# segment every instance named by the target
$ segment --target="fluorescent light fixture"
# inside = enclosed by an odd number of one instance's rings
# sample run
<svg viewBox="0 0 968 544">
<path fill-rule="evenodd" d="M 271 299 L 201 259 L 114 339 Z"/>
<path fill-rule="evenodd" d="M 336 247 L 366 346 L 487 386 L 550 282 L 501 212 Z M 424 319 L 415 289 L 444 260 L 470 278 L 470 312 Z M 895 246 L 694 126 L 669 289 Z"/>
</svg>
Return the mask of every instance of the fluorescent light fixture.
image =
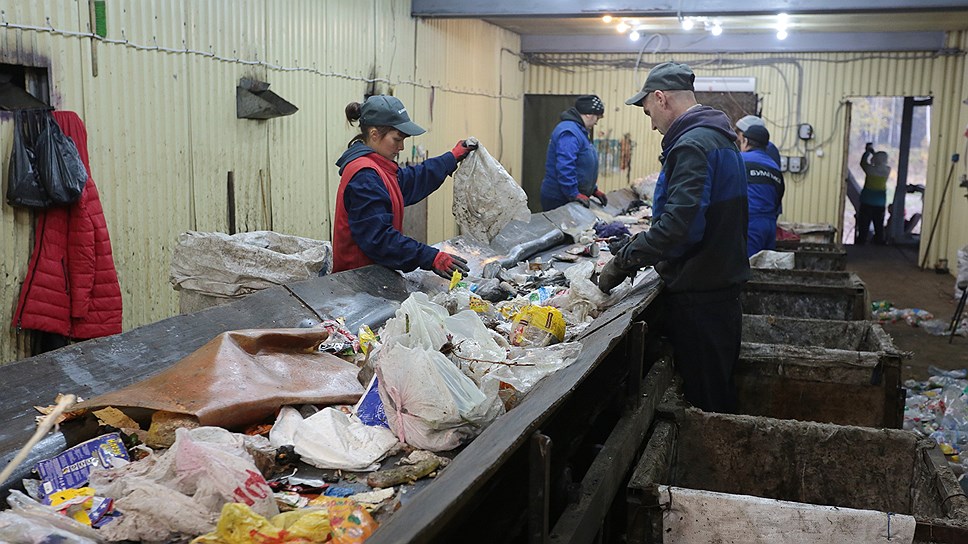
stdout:
<svg viewBox="0 0 968 544">
<path fill-rule="evenodd" d="M 696 91 L 714 92 L 731 92 L 735 93 L 744 92 L 756 92 L 755 77 L 696 77 L 694 83 L 694 87 Z"/>
</svg>

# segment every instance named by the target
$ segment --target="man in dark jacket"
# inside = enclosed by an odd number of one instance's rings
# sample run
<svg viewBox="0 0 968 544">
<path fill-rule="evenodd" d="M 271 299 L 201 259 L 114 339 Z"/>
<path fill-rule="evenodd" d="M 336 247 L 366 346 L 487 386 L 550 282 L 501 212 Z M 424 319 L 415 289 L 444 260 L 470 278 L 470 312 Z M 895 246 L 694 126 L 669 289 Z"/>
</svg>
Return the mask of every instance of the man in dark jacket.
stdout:
<svg viewBox="0 0 968 544">
<path fill-rule="evenodd" d="M 732 411 L 736 402 L 733 371 L 739 355 L 742 320 L 740 293 L 750 274 L 746 250 L 748 207 L 746 172 L 729 119 L 720 111 L 696 103 L 693 73 L 687 65 L 669 62 L 652 68 L 642 90 L 625 103 L 642 107 L 655 129 L 664 135 L 661 145 L 662 181 L 656 185 L 652 228 L 633 237 L 602 270 L 598 286 L 606 293 L 642 268 L 653 264 L 665 283 L 663 325 L 673 345 L 677 370 L 683 379 L 686 400 L 706 411 Z"/>
<path fill-rule="evenodd" d="M 541 187 L 541 199 L 543 210 L 547 211 L 575 201 L 589 208 L 589 197 L 594 195 L 604 206 L 608 203 L 604 193 L 597 188 L 597 180 L 599 164 L 597 151 L 592 141 L 592 132 L 594 125 L 604 116 L 604 104 L 597 95 L 583 95 L 576 100 L 575 106 L 561 113 L 561 120 L 552 133 L 547 150 L 545 172 Z"/>
<path fill-rule="evenodd" d="M 748 185 L 749 213 L 749 223 L 747 243 L 747 252 L 750 257 L 762 250 L 773 250 L 776 246 L 777 217 L 783 212 L 781 203 L 785 188 L 784 179 L 778 164 L 769 154 L 768 146 L 770 137 L 769 131 L 762 125 L 754 125 L 749 127 L 741 141 L 741 155 L 746 165 Z"/>
</svg>

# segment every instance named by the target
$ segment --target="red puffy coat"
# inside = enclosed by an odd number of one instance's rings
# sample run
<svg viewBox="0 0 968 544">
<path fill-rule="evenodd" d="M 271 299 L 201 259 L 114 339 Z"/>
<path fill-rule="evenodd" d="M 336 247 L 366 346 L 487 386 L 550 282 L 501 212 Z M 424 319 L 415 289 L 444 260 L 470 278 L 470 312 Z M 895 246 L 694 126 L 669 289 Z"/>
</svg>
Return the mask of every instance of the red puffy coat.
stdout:
<svg viewBox="0 0 968 544">
<path fill-rule="evenodd" d="M 77 339 L 87 339 L 120 333 L 122 329 L 122 299 L 106 223 L 96 187 L 92 178 L 87 147 L 87 134 L 83 123 L 75 112 L 57 111 L 52 114 L 64 134 L 72 138 L 88 171 L 88 179 L 78 202 L 68 207 L 52 208 L 37 212 L 34 248 L 12 323 L 18 328 L 46 331 Z"/>
</svg>

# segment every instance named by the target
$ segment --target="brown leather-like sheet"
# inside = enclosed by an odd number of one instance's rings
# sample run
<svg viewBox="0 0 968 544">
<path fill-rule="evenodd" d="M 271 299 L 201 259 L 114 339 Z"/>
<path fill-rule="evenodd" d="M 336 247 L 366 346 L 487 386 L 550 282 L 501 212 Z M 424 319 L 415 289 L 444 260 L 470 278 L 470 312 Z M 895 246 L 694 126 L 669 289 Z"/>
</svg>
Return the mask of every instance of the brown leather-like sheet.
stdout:
<svg viewBox="0 0 968 544">
<path fill-rule="evenodd" d="M 358 367 L 329 354 L 316 351 L 318 345 L 327 338 L 328 332 L 318 329 L 253 329 L 225 332 L 162 372 L 140 382 L 79 404 L 75 408 L 89 410 L 109 406 L 123 409 L 127 407 L 166 411 L 196 416 L 201 424 L 236 428 L 263 421 L 272 415 L 281 406 L 291 404 L 351 404 L 356 402 L 364 391 L 357 379 Z"/>
</svg>

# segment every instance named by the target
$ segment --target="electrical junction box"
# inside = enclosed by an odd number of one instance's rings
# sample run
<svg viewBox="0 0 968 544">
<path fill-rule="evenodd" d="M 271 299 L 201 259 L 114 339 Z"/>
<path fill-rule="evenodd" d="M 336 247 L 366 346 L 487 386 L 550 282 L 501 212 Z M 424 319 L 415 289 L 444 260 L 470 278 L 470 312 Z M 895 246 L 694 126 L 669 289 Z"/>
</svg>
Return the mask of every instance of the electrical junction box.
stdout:
<svg viewBox="0 0 968 544">
<path fill-rule="evenodd" d="M 781 155 L 780 158 L 779 168 L 781 172 L 787 172 L 788 170 L 788 163 L 789 157 L 787 156 Z"/>
<path fill-rule="evenodd" d="M 792 173 L 800 173 L 806 170 L 806 157 L 788 157 L 788 171 Z"/>
<path fill-rule="evenodd" d="M 810 124 L 805 123 L 798 126 L 798 137 L 802 140 L 809 140 L 813 139 L 814 135 L 813 128 Z"/>
</svg>

